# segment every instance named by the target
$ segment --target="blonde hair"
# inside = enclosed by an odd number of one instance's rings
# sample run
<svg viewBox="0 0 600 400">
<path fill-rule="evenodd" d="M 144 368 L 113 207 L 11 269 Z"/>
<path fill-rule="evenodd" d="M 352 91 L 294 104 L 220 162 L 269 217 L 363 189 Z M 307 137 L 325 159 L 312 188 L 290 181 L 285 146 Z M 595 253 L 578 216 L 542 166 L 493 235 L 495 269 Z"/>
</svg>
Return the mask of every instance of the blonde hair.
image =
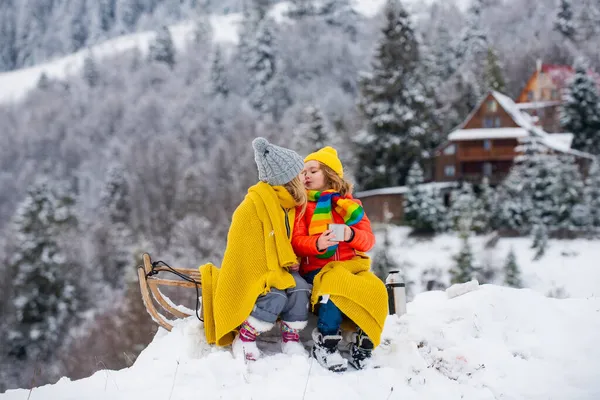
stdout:
<svg viewBox="0 0 600 400">
<path fill-rule="evenodd" d="M 293 180 L 283 185 L 285 189 L 289 192 L 295 201 L 297 206 L 302 206 L 299 214 L 300 217 L 304 215 L 307 205 L 308 198 L 307 197 L 307 193 L 303 183 L 298 175 Z"/>
<path fill-rule="evenodd" d="M 334 190 L 344 197 L 352 193 L 353 185 L 349 182 L 343 178 L 338 175 L 335 171 L 323 163 L 319 162 L 320 168 L 323 172 L 325 179 L 325 184 L 328 189 Z"/>
</svg>

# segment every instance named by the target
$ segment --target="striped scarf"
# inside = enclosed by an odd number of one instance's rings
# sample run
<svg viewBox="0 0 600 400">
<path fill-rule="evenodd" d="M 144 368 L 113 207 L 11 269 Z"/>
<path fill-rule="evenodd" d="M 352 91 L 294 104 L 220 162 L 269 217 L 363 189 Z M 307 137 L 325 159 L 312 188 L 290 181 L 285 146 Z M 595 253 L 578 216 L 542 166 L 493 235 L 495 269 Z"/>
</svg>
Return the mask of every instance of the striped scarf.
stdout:
<svg viewBox="0 0 600 400">
<path fill-rule="evenodd" d="M 328 229 L 328 224 L 334 223 L 332 212 L 332 204 L 335 204 L 335 210 L 343 219 L 345 224 L 349 226 L 355 225 L 363 218 L 364 212 L 362 207 L 352 199 L 344 198 L 338 193 L 333 190 L 327 190 L 323 191 L 308 191 L 308 200 L 317 202 L 316 207 L 309 226 L 309 235 L 319 234 Z M 317 255 L 318 258 L 328 258 L 334 255 L 337 249 L 337 244 L 330 246 L 324 254 Z"/>
</svg>

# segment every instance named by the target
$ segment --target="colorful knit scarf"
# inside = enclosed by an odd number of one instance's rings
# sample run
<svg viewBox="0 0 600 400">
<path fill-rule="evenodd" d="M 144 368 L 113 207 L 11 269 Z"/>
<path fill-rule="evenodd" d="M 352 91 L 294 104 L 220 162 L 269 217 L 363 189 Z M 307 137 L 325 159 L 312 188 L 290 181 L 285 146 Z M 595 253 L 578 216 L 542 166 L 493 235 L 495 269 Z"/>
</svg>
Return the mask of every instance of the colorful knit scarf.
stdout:
<svg viewBox="0 0 600 400">
<path fill-rule="evenodd" d="M 309 226 L 309 235 L 319 234 L 328 229 L 328 224 L 334 223 L 332 212 L 332 204 L 335 205 L 335 210 L 343 219 L 345 224 L 349 226 L 355 225 L 363 218 L 364 212 L 362 207 L 352 199 L 344 198 L 338 193 L 333 190 L 327 190 L 323 191 L 308 191 L 308 200 L 317 202 L 316 207 Z M 317 255 L 318 258 L 328 258 L 334 255 L 337 249 L 337 245 L 329 247 L 324 254 Z"/>
</svg>

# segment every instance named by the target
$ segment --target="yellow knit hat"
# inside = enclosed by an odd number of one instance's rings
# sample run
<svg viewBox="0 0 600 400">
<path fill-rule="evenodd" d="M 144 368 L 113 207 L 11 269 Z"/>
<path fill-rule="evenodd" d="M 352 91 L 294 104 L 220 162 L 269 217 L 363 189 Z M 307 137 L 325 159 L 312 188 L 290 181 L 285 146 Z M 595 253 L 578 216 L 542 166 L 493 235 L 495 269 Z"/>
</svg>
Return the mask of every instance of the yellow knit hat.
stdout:
<svg viewBox="0 0 600 400">
<path fill-rule="evenodd" d="M 339 175 L 343 179 L 343 168 L 342 164 L 337 155 L 337 151 L 333 148 L 329 146 L 327 146 L 313 153 L 308 155 L 304 160 L 305 163 L 314 160 L 320 162 L 326 165 Z"/>
</svg>

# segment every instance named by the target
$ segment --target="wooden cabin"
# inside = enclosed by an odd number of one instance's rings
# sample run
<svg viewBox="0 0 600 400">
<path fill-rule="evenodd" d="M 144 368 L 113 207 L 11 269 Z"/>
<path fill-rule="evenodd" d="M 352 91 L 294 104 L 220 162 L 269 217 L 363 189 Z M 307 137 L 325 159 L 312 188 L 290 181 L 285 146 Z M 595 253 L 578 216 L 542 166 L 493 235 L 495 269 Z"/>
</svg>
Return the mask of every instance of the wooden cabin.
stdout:
<svg viewBox="0 0 600 400">
<path fill-rule="evenodd" d="M 463 181 L 478 183 L 486 176 L 492 185 L 500 183 L 509 172 L 517 153 L 515 148 L 519 145 L 519 140 L 534 134 L 550 151 L 556 152 L 569 153 L 579 158 L 591 159 L 590 155 L 570 149 L 573 134 L 567 133 L 549 134 L 536 124 L 536 119 L 521 111 L 515 102 L 508 97 L 498 92 L 489 92 L 458 129 L 450 133 L 446 141 L 435 150 L 435 167 L 434 180 L 438 182 Z"/>
<path fill-rule="evenodd" d="M 525 86 L 516 100 L 517 108 L 526 113 L 535 119 L 537 124 L 548 133 L 561 132 L 560 119 L 560 106 L 564 102 L 568 87 L 575 72 L 571 66 L 562 65 L 542 64 L 539 60 L 536 69 L 527 82 Z M 595 78 L 595 79 L 600 90 L 600 75 L 590 70 L 588 73 Z"/>
</svg>

